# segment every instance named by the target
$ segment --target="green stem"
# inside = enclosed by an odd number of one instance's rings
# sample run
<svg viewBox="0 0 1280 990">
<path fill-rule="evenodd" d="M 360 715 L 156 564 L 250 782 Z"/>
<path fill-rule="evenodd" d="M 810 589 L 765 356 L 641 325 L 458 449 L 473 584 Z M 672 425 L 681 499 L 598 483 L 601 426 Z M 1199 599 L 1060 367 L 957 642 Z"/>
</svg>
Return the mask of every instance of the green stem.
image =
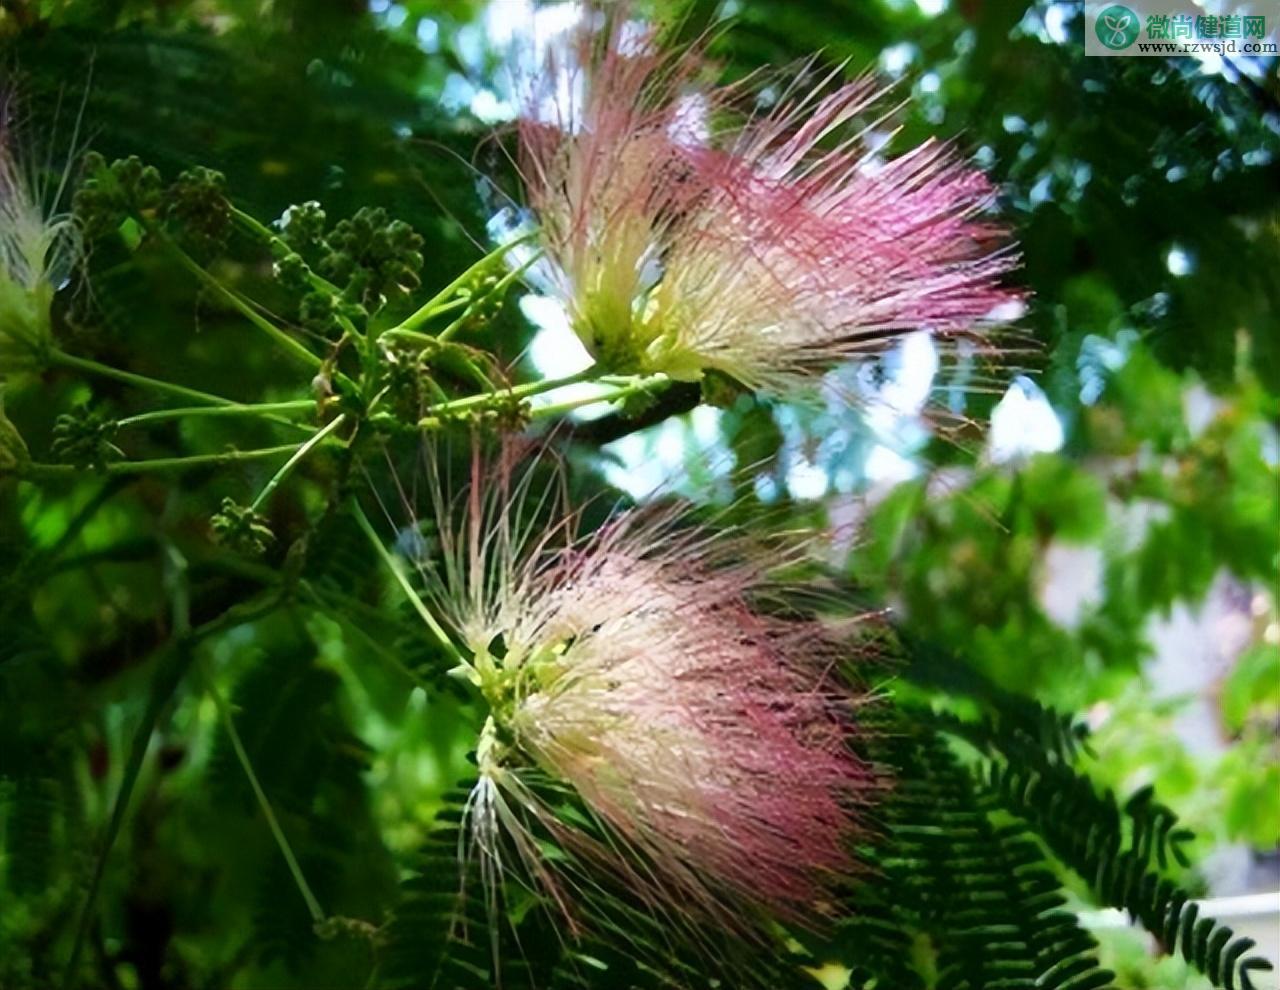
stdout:
<svg viewBox="0 0 1280 990">
<path fill-rule="evenodd" d="M 320 369 L 324 363 L 322 359 L 266 318 L 245 298 L 225 285 L 201 266 L 174 242 L 166 236 L 161 235 L 163 243 L 179 264 L 209 288 L 256 327 L 264 332 L 285 350 L 314 369 Z"/>
<path fill-rule="evenodd" d="M 252 766 L 239 734 L 235 727 L 230 707 L 217 689 L 212 678 L 206 674 L 204 678 L 206 690 L 214 702 L 234 752 L 244 771 L 275 840 L 314 922 L 319 923 L 325 919 L 325 914 L 306 880 L 296 857 Z"/>
<path fill-rule="evenodd" d="M 462 348 L 455 348 L 449 355 L 459 362 L 463 370 L 486 391 L 490 390 L 495 386 L 465 352 Z M 390 337 L 408 340 L 425 346 L 435 348 L 439 343 L 438 339 L 433 335 L 399 327 L 385 331 L 380 337 L 384 338 Z"/>
<path fill-rule="evenodd" d="M 439 644 L 451 658 L 460 663 L 466 662 L 461 652 L 411 585 L 394 558 L 386 548 L 359 504 L 352 500 L 351 506 L 354 517 L 385 565 L 389 569 L 413 607 L 431 631 Z"/>
<path fill-rule="evenodd" d="M 474 301 L 465 297 L 460 297 L 450 302 L 443 303 L 435 307 L 432 312 L 431 316 L 437 316 L 467 307 Z"/>
<path fill-rule="evenodd" d="M 48 352 L 48 360 L 52 364 L 90 374 L 109 378 L 141 388 L 176 396 L 208 406 L 235 406 L 235 402 L 230 399 L 119 369 L 85 358 L 75 356 L 54 348 Z"/>
<path fill-rule="evenodd" d="M 233 205 L 229 205 L 231 218 L 245 229 L 272 245 L 279 244 L 284 245 L 288 250 L 293 251 L 274 231 L 251 215 Z"/>
<path fill-rule="evenodd" d="M 264 459 L 296 451 L 300 445 L 289 444 L 279 446 L 250 450 L 234 450 L 217 453 L 136 461 L 124 461 L 112 462 L 97 468 L 89 468 L 73 465 L 31 463 L 21 466 L 18 470 L 20 476 L 36 479 L 51 479 L 80 476 L 86 474 L 99 473 L 109 475 L 122 475 L 182 471 L 190 469 Z"/>
<path fill-rule="evenodd" d="M 435 404 L 426 408 L 426 415 L 419 425 L 425 427 L 432 418 L 467 410 L 487 403 L 499 398 L 523 398 L 554 390 L 566 386 L 592 380 L 598 372 L 598 367 L 594 365 L 577 373 L 556 379 L 547 379 Z"/>
<path fill-rule="evenodd" d="M 435 345 L 437 341 L 436 336 L 402 327 L 397 327 L 388 330 L 381 334 L 381 338 L 401 338 L 419 343 L 425 346 L 430 345 Z"/>
<path fill-rule="evenodd" d="M 251 504 L 250 509 L 256 511 L 270 496 L 279 485 L 306 456 L 345 422 L 346 414 L 340 414 L 301 445 L 279 470 L 274 474 Z"/>
<path fill-rule="evenodd" d="M 477 261 L 425 303 L 416 311 L 400 323 L 396 329 L 415 329 L 440 312 L 442 304 L 451 303 L 451 297 L 473 277 L 475 272 L 512 249 L 537 237 L 537 232 L 530 232 L 499 247 Z"/>
<path fill-rule="evenodd" d="M 531 413 L 531 418 L 538 419 L 555 417 L 576 409 L 602 402 L 613 402 L 622 400 L 630 396 L 647 392 L 654 388 L 665 387 L 669 380 L 664 376 L 659 375 L 636 381 L 629 385 L 618 388 L 609 393 L 563 401 L 534 409 Z"/>
<path fill-rule="evenodd" d="M 249 214 L 232 206 L 231 213 L 233 220 L 240 224 L 242 228 L 266 242 L 273 248 L 292 253 L 293 249 L 281 236 Z M 312 287 L 337 297 L 341 295 L 341 289 L 323 277 L 317 274 L 308 266 L 308 280 Z M 337 314 L 338 325 L 346 332 L 355 336 L 357 331 L 349 318 L 341 314 Z"/>
<path fill-rule="evenodd" d="M 540 251 L 536 251 L 522 264 L 505 275 L 485 296 L 500 296 L 505 293 L 512 283 L 521 276 L 543 255 Z M 436 335 L 437 340 L 443 342 L 451 338 L 466 322 L 468 315 L 465 311 L 463 315 L 447 326 Z M 445 310 L 442 307 L 436 311 L 437 315 Z M 465 300 L 469 304 L 472 300 Z"/>
<path fill-rule="evenodd" d="M 119 420 L 117 426 L 122 428 L 152 422 L 186 417 L 261 416 L 276 413 L 300 411 L 312 411 L 315 407 L 315 400 L 303 399 L 268 403 L 246 404 L 235 403 L 227 405 L 172 408 L 142 413 Z M 272 416 L 272 421 L 280 422 Z"/>
<path fill-rule="evenodd" d="M 232 219 L 244 229 L 273 247 L 289 253 L 294 253 L 294 249 L 278 234 L 251 215 L 231 205 L 230 210 Z M 342 292 L 337 286 L 308 268 L 309 280 L 313 286 L 339 296 Z"/>
</svg>

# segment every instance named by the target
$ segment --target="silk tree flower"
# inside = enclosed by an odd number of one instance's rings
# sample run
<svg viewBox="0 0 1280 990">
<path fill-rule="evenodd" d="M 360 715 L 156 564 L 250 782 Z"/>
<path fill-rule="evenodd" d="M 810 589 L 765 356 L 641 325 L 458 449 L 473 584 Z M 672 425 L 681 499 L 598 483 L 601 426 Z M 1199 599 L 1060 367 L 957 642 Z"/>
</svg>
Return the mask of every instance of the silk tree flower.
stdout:
<svg viewBox="0 0 1280 990">
<path fill-rule="evenodd" d="M 703 66 L 695 49 L 673 56 L 660 51 L 653 31 L 619 16 L 606 19 L 604 28 L 586 26 L 549 54 L 543 72 L 526 89 L 520 132 L 520 164 L 530 208 L 539 225 L 547 260 L 540 287 L 562 301 L 585 348 L 612 370 L 657 372 L 692 381 L 714 368 L 752 387 L 781 390 L 842 360 L 874 354 L 905 332 L 924 328 L 945 335 L 981 333 L 999 309 L 1019 296 L 1000 283 L 1017 261 L 998 225 L 982 219 L 995 194 L 983 173 L 959 161 L 948 146 L 931 141 L 891 160 L 872 150 L 865 133 L 877 125 L 884 94 L 869 78 L 841 85 L 822 78 L 804 94 L 805 71 L 770 109 L 736 113 L 746 88 L 700 86 Z"/>
<path fill-rule="evenodd" d="M 573 921 L 571 886 L 580 881 L 544 855 L 535 836 L 549 834 L 576 858 L 625 884 L 658 916 L 686 921 L 712 918 L 738 931 L 764 916 L 812 924 L 831 887 L 855 871 L 848 840 L 857 832 L 858 809 L 875 787 L 874 774 L 849 748 L 855 698 L 833 675 L 839 648 L 814 622 L 777 618 L 754 606 L 770 590 L 765 566 L 739 539 L 684 524 L 681 509 L 624 511 L 590 535 L 578 535 L 572 515 L 543 529 L 520 518 L 520 505 L 547 504 L 523 486 L 485 478 L 477 466 L 461 532 L 440 534 L 443 565 L 427 572 L 431 594 L 472 657 L 461 669 L 488 702 L 489 714 L 477 751 L 480 778 L 467 806 L 468 851 L 477 856 L 490 898 L 508 870 L 529 878 Z M 546 779 L 570 790 L 607 833 L 593 836 L 553 809 L 535 783 Z"/>
<path fill-rule="evenodd" d="M 50 313 L 54 292 L 69 274 L 80 245 L 72 217 L 58 209 L 69 173 L 64 173 L 56 189 L 50 191 L 37 172 L 20 160 L 15 149 L 16 137 L 10 116 L 11 100 L 0 93 L 0 372 L 38 366 L 52 339 Z"/>
</svg>

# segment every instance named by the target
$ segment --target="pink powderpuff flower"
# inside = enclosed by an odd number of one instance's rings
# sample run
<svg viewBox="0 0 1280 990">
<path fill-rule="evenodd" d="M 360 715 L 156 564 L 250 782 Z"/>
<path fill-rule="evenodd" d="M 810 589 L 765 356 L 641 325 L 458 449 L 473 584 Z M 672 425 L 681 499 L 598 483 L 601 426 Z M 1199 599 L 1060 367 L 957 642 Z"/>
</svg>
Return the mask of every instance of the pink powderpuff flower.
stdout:
<svg viewBox="0 0 1280 990">
<path fill-rule="evenodd" d="M 691 381 L 713 368 L 751 387 L 781 390 L 838 362 L 878 352 L 902 333 L 923 328 L 945 335 L 982 333 L 1002 305 L 1020 298 L 1001 281 L 1018 263 L 999 226 L 980 218 L 993 204 L 995 192 L 981 172 L 959 161 L 948 146 L 932 142 L 887 160 L 867 142 L 885 93 L 867 78 L 841 85 L 820 78 L 807 94 L 798 94 L 807 72 L 767 111 L 735 113 L 746 88 L 698 86 L 703 66 L 696 49 L 669 56 L 658 48 L 656 32 L 618 15 L 589 21 L 547 59 L 542 74 L 526 89 L 519 161 L 549 263 L 541 286 L 566 304 L 574 329 L 594 356 L 613 370 L 656 372 Z"/>
<path fill-rule="evenodd" d="M 672 137 L 686 123 L 693 127 L 696 107 L 680 105 L 678 96 L 700 68 L 695 57 L 670 57 L 659 50 L 651 30 L 632 24 L 624 47 L 625 13 L 618 7 L 604 36 L 582 26 L 548 47 L 543 71 L 524 82 L 519 130 L 519 166 L 549 264 L 534 269 L 533 278 L 568 307 L 573 326 L 591 355 L 618 370 L 644 365 L 644 302 L 660 276 L 666 246 L 677 239 L 681 222 L 702 192 L 685 151 Z"/>
<path fill-rule="evenodd" d="M 477 855 L 492 911 L 498 879 L 516 865 L 503 862 L 503 849 L 515 848 L 522 870 L 573 922 L 572 900 L 556 861 L 544 857 L 534 834 L 549 834 L 576 858 L 621 882 L 658 915 L 694 927 L 709 917 L 735 931 L 751 930 L 764 916 L 812 926 L 833 886 L 856 872 L 849 841 L 857 834 L 858 811 L 877 787 L 876 775 L 849 748 L 856 697 L 832 673 L 844 651 L 815 622 L 778 618 L 757 607 L 770 590 L 767 568 L 740 538 L 685 524 L 681 508 L 624 511 L 590 535 L 580 536 L 572 514 L 547 527 L 522 519 L 520 506 L 534 504 L 530 514 L 545 517 L 549 499 L 530 494 L 532 471 L 512 486 L 509 469 L 487 478 L 477 459 L 461 531 L 440 533 L 443 565 L 427 574 L 430 592 L 471 655 L 460 671 L 478 687 L 490 711 L 476 754 L 481 776 L 467 806 L 468 852 Z M 539 797 L 533 781 L 547 777 L 571 788 L 608 837 L 589 835 Z M 437 505 L 437 519 L 450 518 L 448 506 Z"/>
</svg>

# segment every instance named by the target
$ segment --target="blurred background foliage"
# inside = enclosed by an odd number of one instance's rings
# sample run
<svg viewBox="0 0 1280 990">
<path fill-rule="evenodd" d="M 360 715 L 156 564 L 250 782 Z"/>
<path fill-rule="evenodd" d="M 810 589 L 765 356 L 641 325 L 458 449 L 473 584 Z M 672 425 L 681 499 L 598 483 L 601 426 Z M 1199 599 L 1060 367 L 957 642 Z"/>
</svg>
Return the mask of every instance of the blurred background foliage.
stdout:
<svg viewBox="0 0 1280 990">
<path fill-rule="evenodd" d="M 1280 554 L 1280 100 L 1275 62 L 1084 58 L 1079 5 L 1041 0 L 693 0 L 668 8 L 688 37 L 712 30 L 712 51 L 727 78 L 809 56 L 881 73 L 905 100 L 896 147 L 939 134 L 990 169 L 1022 254 L 1028 308 L 991 351 L 943 356 L 918 338 L 873 367 L 851 369 L 811 402 L 790 405 L 743 395 L 656 423 L 604 421 L 581 426 L 585 485 L 631 491 L 638 478 L 680 476 L 691 495 L 715 503 L 746 496 L 833 530 L 832 563 L 918 637 L 946 644 L 997 687 L 1088 718 L 1094 779 L 1125 795 L 1148 783 L 1196 830 L 1206 860 L 1200 889 L 1226 895 L 1280 886 L 1280 621 L 1275 590 Z M 281 613 L 177 657 L 167 642 L 174 568 L 191 573 L 196 627 L 264 581 L 256 566 L 209 544 L 208 522 L 223 497 L 245 498 L 268 476 L 251 465 L 188 476 L 179 488 L 90 477 L 66 487 L 0 486 L 0 793 L 5 794 L 0 986 L 43 986 L 64 961 L 82 890 L 147 710 L 162 712 L 141 764 L 133 806 L 102 879 L 104 914 L 88 950 L 115 986 L 360 986 L 369 972 L 370 940 L 357 924 L 317 942 L 208 695 L 171 689 L 186 666 L 224 685 L 251 760 L 289 831 L 318 896 L 334 914 L 377 922 L 444 796 L 464 772 L 477 716 L 463 699 L 424 713 L 417 675 L 433 663 L 358 535 L 334 519 L 307 577 L 316 595 L 367 602 L 367 624 Z M 297 202 L 319 199 L 333 219 L 378 204 L 425 235 L 424 285 L 439 288 L 484 252 L 486 223 L 514 187 L 499 133 L 511 114 L 505 44 L 535 13 L 524 0 L 5 0 L 0 9 L 5 65 L 20 81 L 29 128 L 56 161 L 87 145 L 109 158 L 137 153 L 169 178 L 195 162 L 223 171 L 236 204 L 267 221 Z M 298 377 L 163 258 L 109 257 L 92 257 L 90 282 L 58 315 L 65 348 L 166 376 L 234 396 L 283 390 Z M 546 308 L 529 299 L 509 306 L 480 340 L 527 374 L 550 369 L 570 345 Z M 88 397 L 83 383 L 56 371 L 7 390 L 5 411 L 34 450 L 48 447 L 55 416 Z M 343 478 L 318 469 L 271 508 L 278 540 L 263 567 L 288 568 L 289 538 Z M 1118 936 L 1107 956 L 1123 987 L 1198 985 L 1183 965 Z M 262 265 L 224 261 L 220 273 L 269 305 L 281 304 Z M 231 439 L 214 420 L 175 429 L 178 442 L 208 449 Z M 124 415 L 137 397 L 107 384 L 94 397 Z"/>
</svg>

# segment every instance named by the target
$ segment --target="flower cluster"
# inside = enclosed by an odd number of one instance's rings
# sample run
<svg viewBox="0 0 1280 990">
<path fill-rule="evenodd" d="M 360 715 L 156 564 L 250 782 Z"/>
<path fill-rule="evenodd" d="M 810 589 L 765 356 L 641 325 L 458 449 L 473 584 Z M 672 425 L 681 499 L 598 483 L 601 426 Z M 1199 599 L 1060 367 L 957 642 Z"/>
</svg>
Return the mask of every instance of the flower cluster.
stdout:
<svg viewBox="0 0 1280 990">
<path fill-rule="evenodd" d="M 680 509 L 632 510 L 581 538 L 571 516 L 543 529 L 521 524 L 518 506 L 547 501 L 509 484 L 510 468 L 493 478 L 476 466 L 465 521 L 456 534 L 441 532 L 443 567 L 434 573 L 434 596 L 471 655 L 463 669 L 487 701 L 490 713 L 478 751 L 480 779 L 467 811 L 471 847 L 481 858 L 490 885 L 501 874 L 504 842 L 513 843 L 524 870 L 572 916 L 562 878 L 536 845 L 535 833 L 550 834 L 579 860 L 622 880 L 659 915 L 718 919 L 737 929 L 761 914 L 808 923 L 828 887 L 854 871 L 848 842 L 874 777 L 849 747 L 855 698 L 833 678 L 836 645 L 815 623 L 772 616 L 757 606 L 769 587 L 763 563 L 736 538 L 686 524 Z M 575 827 L 543 801 L 529 775 L 566 783 L 607 831 L 608 841 Z"/>
<path fill-rule="evenodd" d="M 771 106 L 737 113 L 747 89 L 698 85 L 704 67 L 696 49 L 672 56 L 661 51 L 654 31 L 627 19 L 623 10 L 601 22 L 589 21 L 551 52 L 523 95 L 519 163 L 547 257 L 542 288 L 563 301 L 578 335 L 592 355 L 612 370 L 655 372 L 694 381 L 713 368 L 751 387 L 780 389 L 845 359 L 873 353 L 905 331 L 925 329 L 948 335 L 978 332 L 1014 294 L 1000 280 L 1017 263 L 998 227 L 979 218 L 995 195 L 982 173 L 956 159 L 947 146 L 930 142 L 896 158 L 882 158 L 867 135 L 883 123 L 883 92 L 868 78 L 841 85 L 821 78 L 803 96 L 791 85 Z"/>
<path fill-rule="evenodd" d="M 38 364 L 51 342 L 50 312 L 54 291 L 68 275 L 80 245 L 71 216 L 58 211 L 66 178 L 52 191 L 18 159 L 15 149 L 16 137 L 11 116 L 12 98 L 0 93 L 0 371 L 16 370 Z"/>
<path fill-rule="evenodd" d="M 691 524 L 680 508 L 631 509 L 583 536 L 572 513 L 549 512 L 550 499 L 529 490 L 536 471 L 525 466 L 519 483 L 510 449 L 492 473 L 475 461 L 467 501 L 458 511 L 438 500 L 440 564 L 426 571 L 432 596 L 463 647 L 458 671 L 478 689 L 489 709 L 477 748 L 479 778 L 466 807 L 464 849 L 478 858 L 493 912 L 502 878 L 516 868 L 571 918 L 577 897 L 607 876 L 686 931 L 711 918 L 736 932 L 768 917 L 806 926 L 856 866 L 850 844 L 878 780 L 851 745 L 857 696 L 835 672 L 847 651 L 814 620 L 773 610 L 772 568 L 743 538 Z M 651 28 L 629 19 L 626 4 L 587 7 L 581 25 L 554 44 L 522 93 L 519 164 L 544 255 L 529 277 L 565 305 L 572 327 L 603 371 L 697 381 L 710 371 L 752 388 L 782 391 L 845 360 L 876 352 L 909 330 L 952 335 L 980 333 L 1017 294 L 1001 283 L 1017 261 L 1000 228 L 983 217 L 995 195 L 984 175 L 935 142 L 893 157 L 882 155 L 883 91 L 871 80 L 802 79 L 749 105 L 749 86 L 709 87 L 698 48 L 667 55 Z"/>
</svg>

